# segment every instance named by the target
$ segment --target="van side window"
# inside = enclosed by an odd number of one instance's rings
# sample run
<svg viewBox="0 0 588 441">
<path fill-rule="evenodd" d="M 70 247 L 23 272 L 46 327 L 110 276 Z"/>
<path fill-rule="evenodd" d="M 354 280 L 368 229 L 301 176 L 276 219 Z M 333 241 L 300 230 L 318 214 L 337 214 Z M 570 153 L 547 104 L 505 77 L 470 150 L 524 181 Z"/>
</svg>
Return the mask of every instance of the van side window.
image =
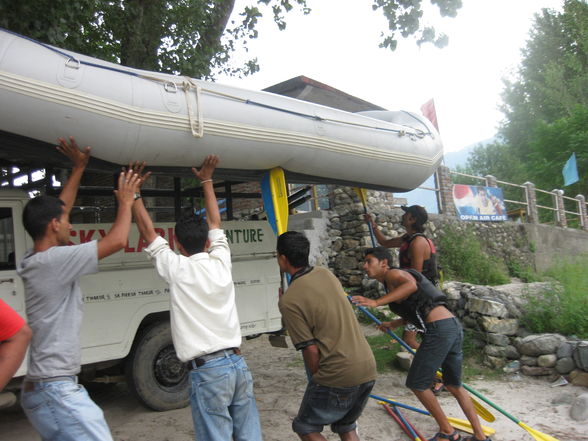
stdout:
<svg viewBox="0 0 588 441">
<path fill-rule="evenodd" d="M 12 208 L 0 207 L 0 270 L 15 270 L 15 253 L 14 232 Z"/>
</svg>

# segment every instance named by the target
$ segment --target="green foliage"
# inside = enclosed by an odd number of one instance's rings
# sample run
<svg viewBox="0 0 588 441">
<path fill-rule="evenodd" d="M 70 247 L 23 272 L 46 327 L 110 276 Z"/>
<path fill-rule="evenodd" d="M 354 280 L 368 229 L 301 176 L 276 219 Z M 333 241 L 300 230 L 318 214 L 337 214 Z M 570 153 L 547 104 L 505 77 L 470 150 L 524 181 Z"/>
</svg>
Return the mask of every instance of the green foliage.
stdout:
<svg viewBox="0 0 588 441">
<path fill-rule="evenodd" d="M 375 358 L 378 372 L 381 373 L 389 371 L 393 369 L 396 355 L 400 350 L 400 345 L 391 339 L 391 337 L 385 334 L 374 336 L 368 336 L 367 340 L 371 348 Z"/>
<path fill-rule="evenodd" d="M 561 188 L 563 184 L 562 170 L 563 166 L 573 152 L 575 151 L 578 170 L 588 171 L 588 121 L 588 106 L 577 105 L 571 110 L 569 115 L 558 119 L 550 123 L 542 122 L 538 124 L 530 140 L 530 161 L 534 166 L 529 172 L 535 181 L 541 180 L 543 187 L 548 189 Z M 588 180 L 585 173 L 580 173 L 580 182 L 567 186 L 565 190 L 569 195 L 588 194 Z"/>
<path fill-rule="evenodd" d="M 422 4 L 422 0 L 373 0 L 372 10 L 380 10 L 387 19 L 389 23 L 388 33 L 382 33 L 383 40 L 380 44 L 380 47 L 395 50 L 398 42 L 397 37 L 399 33 L 404 38 L 414 35 L 419 46 L 424 43 L 431 43 L 440 48 L 446 46 L 448 42 L 448 37 L 442 33 L 438 33 L 433 27 L 427 26 L 420 29 L 423 15 Z M 441 16 L 456 17 L 458 9 L 462 6 L 462 0 L 431 0 L 430 3 L 437 6 Z"/>
<path fill-rule="evenodd" d="M 260 69 L 256 58 L 245 60 L 242 65 L 234 65 L 232 56 L 239 47 L 247 51 L 247 42 L 259 37 L 258 24 L 264 17 L 270 16 L 281 31 L 287 28 L 286 14 L 296 9 L 307 15 L 311 12 L 306 0 L 248 0 L 241 11 L 234 15 L 235 0 L 18 0 L 0 0 L 0 26 L 47 43 L 106 60 L 141 69 L 186 75 L 191 77 L 212 79 L 220 73 L 238 76 L 250 75 Z M 389 22 L 388 29 L 382 33 L 381 47 L 396 49 L 398 34 L 405 38 L 415 35 L 418 45 L 429 41 L 440 47 L 447 43 L 447 37 L 422 24 L 421 0 L 373 0 L 372 8 L 383 13 Z M 462 0 L 429 0 L 440 12 L 442 16 L 455 16 Z"/>
<path fill-rule="evenodd" d="M 526 264 L 521 263 L 519 260 L 514 259 L 510 259 L 506 261 L 506 265 L 510 276 L 518 278 L 523 282 L 528 283 L 538 281 L 539 277 L 531 266 Z"/>
<path fill-rule="evenodd" d="M 503 372 L 491 369 L 483 364 L 484 355 L 480 348 L 476 343 L 476 338 L 475 331 L 468 329 L 464 329 L 464 338 L 462 348 L 464 359 L 462 366 L 462 374 L 464 381 L 478 380 L 482 377 L 486 378 L 495 379 L 501 377 Z"/>
<path fill-rule="evenodd" d="M 376 308 L 367 307 L 366 309 L 380 321 L 385 321 L 389 319 L 386 313 L 380 309 Z M 364 313 L 360 310 L 356 308 L 355 312 L 359 322 L 363 324 L 374 324 L 371 318 Z"/>
<path fill-rule="evenodd" d="M 519 159 L 508 146 L 497 141 L 486 145 L 481 144 L 477 146 L 469 153 L 466 165 L 463 169 L 463 173 L 480 176 L 492 175 L 502 180 L 513 182 L 523 182 L 525 175 L 524 167 Z"/>
<path fill-rule="evenodd" d="M 546 275 L 561 283 L 561 288 L 556 288 L 549 292 L 532 297 L 527 295 L 528 302 L 525 313 L 522 318 L 522 323 L 532 332 L 538 333 L 553 332 L 568 335 L 573 335 L 583 338 L 588 338 L 588 296 L 586 296 L 586 288 L 588 284 L 588 274 L 585 269 L 588 264 L 588 257 L 583 257 L 576 260 L 569 260 L 561 262 L 549 270 Z"/>
<path fill-rule="evenodd" d="M 544 9 L 541 14 L 536 15 L 534 25 L 530 32 L 530 37 L 523 52 L 523 59 L 516 78 L 507 82 L 503 97 L 504 102 L 503 109 L 506 119 L 501 132 L 509 144 L 517 150 L 519 157 L 525 160 L 525 156 L 530 150 L 529 138 L 539 122 L 550 123 L 558 119 L 569 115 L 577 105 L 588 106 L 588 4 L 582 0 L 565 0 L 562 12 Z M 555 152 L 560 146 L 553 146 Z"/>
<path fill-rule="evenodd" d="M 567 195 L 586 194 L 588 185 L 585 172 L 588 168 L 588 155 L 586 145 L 588 138 L 588 34 L 588 2 L 581 0 L 565 0 L 562 12 L 545 9 L 536 16 L 525 47 L 522 52 L 523 58 L 515 77 L 505 81 L 502 110 L 505 116 L 500 130 L 501 140 L 491 145 L 478 147 L 471 153 L 464 171 L 469 174 L 480 175 L 492 174 L 501 180 L 518 184 L 530 181 L 543 191 L 563 187 L 562 167 L 572 152 L 576 153 L 581 182 L 565 188 Z M 522 201 L 524 197 L 520 189 L 503 188 L 506 199 Z M 537 204 L 547 206 L 554 206 L 550 195 L 537 193 Z M 553 221 L 553 212 L 540 209 L 541 222 Z M 567 211 L 577 211 L 577 207 L 566 206 Z"/>
<path fill-rule="evenodd" d="M 446 279 L 458 280 L 474 284 L 489 285 L 496 285 L 508 283 L 509 280 L 504 263 L 495 257 L 487 254 L 483 251 L 480 242 L 476 237 L 472 229 L 465 225 L 463 231 L 459 231 L 454 227 L 448 226 L 440 239 L 440 263 L 443 268 Z"/>
<path fill-rule="evenodd" d="M 200 78 L 213 78 L 215 74 L 247 75 L 257 71 L 259 67 L 255 59 L 248 60 L 241 66 L 232 66 L 231 55 L 240 47 L 247 48 L 247 42 L 258 37 L 257 24 L 266 12 L 271 15 L 280 29 L 285 29 L 285 14 L 297 6 L 306 14 L 310 12 L 306 5 L 306 0 L 268 0 L 252 1 L 238 15 L 239 19 L 231 21 L 235 0 L 58 0 L 0 0 L 0 26 L 45 42 L 106 60 L 137 68 L 185 75 Z"/>
</svg>

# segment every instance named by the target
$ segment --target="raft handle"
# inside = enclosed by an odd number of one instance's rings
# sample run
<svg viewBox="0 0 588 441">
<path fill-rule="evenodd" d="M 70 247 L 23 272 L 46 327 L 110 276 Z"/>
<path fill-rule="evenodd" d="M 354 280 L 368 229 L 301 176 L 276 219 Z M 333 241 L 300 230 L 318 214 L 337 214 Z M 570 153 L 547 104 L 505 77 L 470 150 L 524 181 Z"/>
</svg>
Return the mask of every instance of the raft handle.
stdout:
<svg viewBox="0 0 588 441">
<path fill-rule="evenodd" d="M 80 69 L 81 64 L 79 60 L 73 57 L 69 57 L 67 60 L 66 59 L 65 66 L 72 69 L 76 69 L 76 70 Z M 75 62 L 76 63 L 72 65 L 71 62 Z"/>
<path fill-rule="evenodd" d="M 171 93 L 177 93 L 178 87 L 177 89 L 177 85 L 173 82 L 169 81 L 164 83 L 164 88 L 166 92 Z"/>
</svg>

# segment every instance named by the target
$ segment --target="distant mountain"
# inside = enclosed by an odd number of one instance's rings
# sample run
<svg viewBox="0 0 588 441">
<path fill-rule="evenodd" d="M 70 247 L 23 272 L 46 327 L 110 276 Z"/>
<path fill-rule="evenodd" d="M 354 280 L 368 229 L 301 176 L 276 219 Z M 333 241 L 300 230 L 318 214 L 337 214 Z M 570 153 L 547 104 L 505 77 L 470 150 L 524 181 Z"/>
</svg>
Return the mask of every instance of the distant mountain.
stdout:
<svg viewBox="0 0 588 441">
<path fill-rule="evenodd" d="M 496 141 L 497 136 L 484 140 L 478 142 L 465 147 L 457 151 L 452 152 L 448 152 L 444 154 L 444 164 L 452 170 L 456 168 L 456 166 L 464 166 L 466 163 L 470 152 L 474 151 L 474 148 L 480 145 L 487 145 Z"/>
</svg>

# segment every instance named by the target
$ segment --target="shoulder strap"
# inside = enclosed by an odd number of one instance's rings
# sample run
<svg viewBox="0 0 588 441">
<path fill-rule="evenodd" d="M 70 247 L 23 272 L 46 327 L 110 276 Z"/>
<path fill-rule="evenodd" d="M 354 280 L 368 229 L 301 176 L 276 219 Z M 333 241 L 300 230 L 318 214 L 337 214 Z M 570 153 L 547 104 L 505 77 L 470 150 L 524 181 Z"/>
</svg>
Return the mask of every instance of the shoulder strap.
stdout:
<svg viewBox="0 0 588 441">
<path fill-rule="evenodd" d="M 432 241 L 429 239 L 427 237 L 424 233 L 414 233 L 414 234 L 408 237 L 407 240 L 407 241 L 410 247 L 410 243 L 417 237 L 422 237 L 426 240 L 431 252 L 431 254 L 432 256 L 435 252 L 435 250 L 433 250 Z"/>
</svg>

